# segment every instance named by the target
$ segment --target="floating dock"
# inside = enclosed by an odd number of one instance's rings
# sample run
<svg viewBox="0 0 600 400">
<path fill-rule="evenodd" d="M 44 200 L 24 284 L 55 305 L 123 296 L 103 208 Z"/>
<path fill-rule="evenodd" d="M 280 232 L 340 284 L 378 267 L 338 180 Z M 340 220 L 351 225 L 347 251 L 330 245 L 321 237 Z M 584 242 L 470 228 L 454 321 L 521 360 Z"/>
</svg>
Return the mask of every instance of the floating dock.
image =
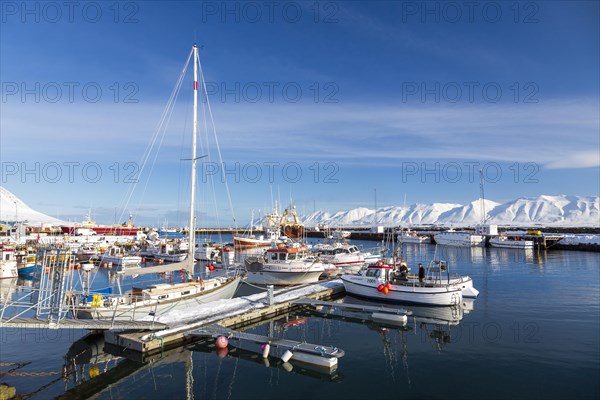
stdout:
<svg viewBox="0 0 600 400">
<path fill-rule="evenodd" d="M 271 299 L 268 292 L 209 303 L 190 310 L 186 310 L 188 314 L 175 313 L 171 316 L 157 318 L 157 322 L 167 325 L 167 329 L 151 332 L 127 331 L 106 331 L 105 336 L 105 342 L 126 349 L 142 353 L 152 353 L 183 344 L 195 340 L 187 333 L 214 324 L 218 324 L 224 328 L 237 329 L 268 318 L 288 313 L 304 306 L 292 303 L 295 300 L 306 297 L 317 300 L 330 299 L 344 293 L 344 286 L 340 279 L 297 287 L 275 290 Z"/>
<path fill-rule="evenodd" d="M 338 316 L 343 317 L 354 317 L 358 313 L 362 319 L 369 320 L 379 323 L 402 326 L 406 325 L 408 320 L 408 316 L 412 315 L 412 312 L 404 309 L 399 309 L 381 306 L 377 306 L 357 304 L 330 302 L 303 298 L 292 302 L 295 304 L 309 306 L 313 307 L 315 311 L 321 314 Z M 355 313 L 350 315 L 346 312 Z"/>
<path fill-rule="evenodd" d="M 285 339 L 278 339 L 262 335 L 236 331 L 217 325 L 211 325 L 189 333 L 189 336 L 204 338 L 208 337 L 217 338 L 222 336 L 227 338 L 227 344 L 239 349 L 261 354 L 263 359 L 278 358 L 285 363 L 291 360 L 303 364 L 307 364 L 328 371 L 335 371 L 337 368 L 338 359 L 344 356 L 344 351 L 335 347 L 318 345 Z"/>
</svg>

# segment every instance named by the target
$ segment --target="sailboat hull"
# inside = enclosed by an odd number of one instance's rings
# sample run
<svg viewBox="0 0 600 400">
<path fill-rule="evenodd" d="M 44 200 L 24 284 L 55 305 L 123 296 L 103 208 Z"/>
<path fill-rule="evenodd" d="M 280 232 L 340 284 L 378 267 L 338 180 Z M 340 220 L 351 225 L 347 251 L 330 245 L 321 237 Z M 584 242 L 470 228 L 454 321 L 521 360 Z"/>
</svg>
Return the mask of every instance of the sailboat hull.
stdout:
<svg viewBox="0 0 600 400">
<path fill-rule="evenodd" d="M 188 309 L 195 306 L 218 300 L 229 299 L 233 297 L 239 285 L 241 278 L 238 276 L 229 281 L 217 288 L 212 289 L 209 287 L 203 289 L 198 295 L 179 298 L 180 299 L 162 301 L 148 300 L 140 301 L 132 304 L 92 307 L 94 306 L 79 307 L 75 313 L 76 317 L 82 319 L 112 320 L 119 321 L 125 321 L 138 320 L 159 317 L 164 314 L 183 309 Z"/>
</svg>

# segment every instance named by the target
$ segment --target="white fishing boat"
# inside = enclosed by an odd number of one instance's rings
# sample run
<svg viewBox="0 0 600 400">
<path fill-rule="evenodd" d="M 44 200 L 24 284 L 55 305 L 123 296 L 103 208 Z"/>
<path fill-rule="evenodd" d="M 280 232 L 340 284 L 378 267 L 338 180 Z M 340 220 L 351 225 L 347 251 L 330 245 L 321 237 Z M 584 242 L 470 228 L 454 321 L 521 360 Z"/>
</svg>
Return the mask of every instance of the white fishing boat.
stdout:
<svg viewBox="0 0 600 400">
<path fill-rule="evenodd" d="M 109 263 L 116 266 L 126 266 L 137 265 L 142 262 L 142 258 L 139 256 L 130 254 L 121 247 L 116 245 L 112 245 L 103 253 L 98 257 L 102 266 L 106 263 Z"/>
<path fill-rule="evenodd" d="M 397 237 L 397 241 L 400 243 L 408 243 L 419 244 L 430 243 L 430 237 L 425 235 L 419 235 L 416 231 L 406 230 L 402 230 Z"/>
<path fill-rule="evenodd" d="M 444 306 L 459 305 L 462 301 L 462 288 L 449 282 L 449 274 L 445 271 L 438 270 L 436 274 L 422 282 L 400 279 L 395 267 L 381 261 L 365 268 L 358 275 L 343 275 L 341 278 L 347 293 L 358 296 L 380 301 L 398 302 Z"/>
<path fill-rule="evenodd" d="M 463 298 L 476 298 L 480 292 L 474 288 L 472 277 L 467 276 L 461 276 L 457 274 L 452 274 L 448 273 L 447 279 L 447 283 L 457 286 L 461 289 Z M 438 280 L 439 273 L 446 273 L 448 266 L 446 261 L 440 260 L 432 260 L 425 270 L 426 270 L 425 282 L 435 281 Z M 408 272 L 403 275 L 401 271 L 397 271 L 395 277 L 396 279 L 405 280 L 409 282 L 418 282 L 419 280 L 418 274 L 408 273 Z"/>
<path fill-rule="evenodd" d="M 534 243 L 532 240 L 528 240 L 522 239 L 518 237 L 513 237 L 502 235 L 496 237 L 490 238 L 489 242 L 492 247 L 504 248 L 525 249 L 531 249 L 534 247 Z"/>
<path fill-rule="evenodd" d="M 310 254 L 306 246 L 291 244 L 290 246 L 280 245 L 266 251 L 264 257 L 247 257 L 245 261 L 246 269 L 248 274 L 244 281 L 252 284 L 269 285 L 280 285 L 282 286 L 303 284 L 317 282 L 319 278 L 325 271 L 325 265 L 319 261 L 316 257 Z"/>
<path fill-rule="evenodd" d="M 10 248 L 2 248 L 0 251 L 0 279 L 10 279 L 17 278 L 18 276 L 17 262 L 15 256 L 14 249 Z"/>
<path fill-rule="evenodd" d="M 195 244 L 195 202 L 197 163 L 199 158 L 196 154 L 198 125 L 197 118 L 198 91 L 201 87 L 205 94 L 206 86 L 202 75 L 199 86 L 198 75 L 200 63 L 198 52 L 198 47 L 194 44 L 192 51 L 184 68 L 184 72 L 189 64 L 189 60 L 193 58 L 193 90 L 194 98 L 192 133 L 191 180 L 189 220 L 189 237 L 188 254 L 184 261 L 167 265 L 170 270 L 186 270 L 186 282 L 171 284 L 156 284 L 141 288 L 134 288 L 126 293 L 113 296 L 97 293 L 88 293 L 73 301 L 73 314 L 78 318 L 108 319 L 121 320 L 133 320 L 149 317 L 153 318 L 173 310 L 192 307 L 197 304 L 205 303 L 221 299 L 228 299 L 233 297 L 242 277 L 238 275 L 232 275 L 205 277 L 193 279 Z M 152 273 L 159 270 L 163 271 L 165 266 L 142 268 L 134 273 Z M 124 274 L 130 274 L 135 272 L 131 269 Z M 181 79 L 177 82 L 181 86 Z"/>
<path fill-rule="evenodd" d="M 497 225 L 492 225 L 487 223 L 487 215 L 485 209 L 485 204 L 483 172 L 480 169 L 480 216 L 481 220 L 479 224 L 475 226 L 475 232 L 460 231 L 456 231 L 453 229 L 435 234 L 434 237 L 436 244 L 463 247 L 484 247 L 486 236 L 498 235 L 498 229 Z"/>
<path fill-rule="evenodd" d="M 441 232 L 434 234 L 434 239 L 436 244 L 443 245 L 463 247 L 484 247 L 484 236 L 480 235 L 476 235 L 471 232 L 457 231 L 450 229 L 450 230 Z"/>
<path fill-rule="evenodd" d="M 351 233 L 350 231 L 342 230 L 335 230 L 330 235 L 332 239 L 341 240 L 345 239 L 349 239 L 351 237 Z"/>
<path fill-rule="evenodd" d="M 76 256 L 83 257 L 91 257 L 96 255 L 100 252 L 99 251 L 96 245 L 96 244 L 91 243 L 87 243 L 85 244 L 81 244 L 74 253 Z"/>
<path fill-rule="evenodd" d="M 163 242 L 158 246 L 157 251 L 153 256 L 154 258 L 169 262 L 180 262 L 184 260 L 187 256 L 188 252 L 188 247 L 187 242 L 183 242 L 179 240 L 175 242 L 166 240 L 168 241 Z"/>
<path fill-rule="evenodd" d="M 196 249 L 194 254 L 195 260 L 205 261 L 210 264 L 227 267 L 233 265 L 235 262 L 235 255 L 236 253 L 234 247 L 229 243 L 225 243 L 205 242 L 196 244 Z"/>
<path fill-rule="evenodd" d="M 352 245 L 342 242 L 334 242 L 336 243 L 322 245 L 315 249 L 321 261 L 331 264 L 342 269 L 344 273 L 357 273 L 365 264 L 365 260 L 363 255 L 356 245 Z"/>
</svg>

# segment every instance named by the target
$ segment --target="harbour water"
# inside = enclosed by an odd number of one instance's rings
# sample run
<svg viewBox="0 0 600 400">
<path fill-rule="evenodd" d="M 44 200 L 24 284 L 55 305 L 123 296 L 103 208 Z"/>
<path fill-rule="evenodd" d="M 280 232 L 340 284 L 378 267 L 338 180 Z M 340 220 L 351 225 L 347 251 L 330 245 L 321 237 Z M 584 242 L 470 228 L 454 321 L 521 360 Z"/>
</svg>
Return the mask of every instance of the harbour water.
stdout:
<svg viewBox="0 0 600 400">
<path fill-rule="evenodd" d="M 319 344 L 336 346 L 346 351 L 334 373 L 310 370 L 298 365 L 284 365 L 275 358 L 266 362 L 259 356 L 232 350 L 218 352 L 211 343 L 198 343 L 167 351 L 142 362 L 103 352 L 103 340 L 91 338 L 81 341 L 88 331 L 65 330 L 0 329 L 0 382 L 15 387 L 19 394 L 41 399 L 63 396 L 119 399 L 156 398 L 237 399 L 288 399 L 441 398 L 598 398 L 600 391 L 600 253 L 551 251 L 541 253 L 509 249 L 458 248 L 426 245 L 405 245 L 404 253 L 413 271 L 418 262 L 426 263 L 435 256 L 447 260 L 454 272 L 472 276 L 480 295 L 460 308 L 404 306 L 414 314 L 403 328 L 368 323 L 360 319 L 327 318 L 308 312 L 279 318 L 252 328 L 252 332 Z M 107 274 L 99 274 L 97 285 L 111 284 Z M 243 287 L 240 296 L 258 289 Z M 374 242 L 353 242 L 370 248 Z M 359 302 L 364 300 L 347 297 L 342 301 Z M 4 293 L 14 297 L 20 293 Z"/>
</svg>

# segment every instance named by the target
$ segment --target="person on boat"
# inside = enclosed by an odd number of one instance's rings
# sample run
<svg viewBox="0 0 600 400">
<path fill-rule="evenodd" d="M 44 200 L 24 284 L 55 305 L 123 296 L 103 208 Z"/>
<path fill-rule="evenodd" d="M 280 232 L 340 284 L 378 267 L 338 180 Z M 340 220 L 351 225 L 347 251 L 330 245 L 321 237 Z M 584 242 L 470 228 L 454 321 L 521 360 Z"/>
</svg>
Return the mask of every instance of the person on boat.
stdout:
<svg viewBox="0 0 600 400">
<path fill-rule="evenodd" d="M 406 280 L 408 279 L 407 274 L 408 276 L 408 268 L 406 264 L 405 263 L 401 263 L 399 270 L 400 274 L 400 279 L 402 280 Z"/>
<path fill-rule="evenodd" d="M 419 282 L 423 283 L 425 280 L 425 270 L 421 263 L 418 264 L 419 270 L 418 272 Z"/>
</svg>

